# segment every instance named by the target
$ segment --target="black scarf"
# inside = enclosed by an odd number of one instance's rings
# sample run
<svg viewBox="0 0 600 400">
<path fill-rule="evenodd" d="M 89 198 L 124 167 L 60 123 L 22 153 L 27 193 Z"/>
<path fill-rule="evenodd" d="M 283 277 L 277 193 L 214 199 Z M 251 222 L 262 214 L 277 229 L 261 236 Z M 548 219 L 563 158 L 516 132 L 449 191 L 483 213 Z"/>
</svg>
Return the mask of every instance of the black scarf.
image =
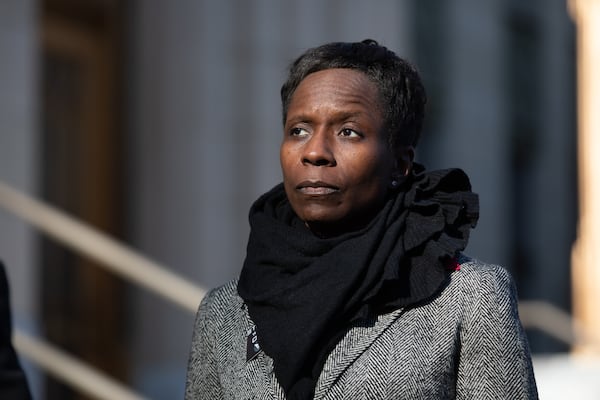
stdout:
<svg viewBox="0 0 600 400">
<path fill-rule="evenodd" d="M 467 244 L 470 229 L 478 219 L 478 197 L 472 191 L 468 178 L 463 171 L 456 169 L 427 172 L 416 163 L 414 172 L 398 191 L 391 194 L 381 210 L 365 228 L 331 238 L 320 238 L 311 233 L 294 214 L 281 184 L 259 198 L 251 207 L 249 219 L 251 228 L 246 257 L 238 284 L 238 292 L 247 305 L 249 314 L 255 324 L 259 342 L 264 352 L 273 359 L 275 373 L 289 400 L 313 398 L 315 386 L 327 356 L 344 334 L 350 324 L 368 316 L 428 300 L 445 286 L 448 275 L 448 264 Z"/>
</svg>

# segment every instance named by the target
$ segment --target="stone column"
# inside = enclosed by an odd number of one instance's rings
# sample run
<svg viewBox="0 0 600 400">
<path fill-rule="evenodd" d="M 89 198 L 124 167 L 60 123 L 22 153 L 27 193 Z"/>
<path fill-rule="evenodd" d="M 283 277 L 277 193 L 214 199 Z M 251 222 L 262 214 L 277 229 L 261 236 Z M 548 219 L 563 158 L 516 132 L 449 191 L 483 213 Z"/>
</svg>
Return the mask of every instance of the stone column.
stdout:
<svg viewBox="0 0 600 400">
<path fill-rule="evenodd" d="M 600 66 L 600 0 L 570 0 L 569 7 L 577 26 L 578 132 L 579 205 L 578 237 L 574 246 L 572 256 L 573 306 L 574 319 L 580 324 L 583 341 L 574 349 L 577 353 L 600 353 L 600 78 L 598 74 Z"/>
</svg>

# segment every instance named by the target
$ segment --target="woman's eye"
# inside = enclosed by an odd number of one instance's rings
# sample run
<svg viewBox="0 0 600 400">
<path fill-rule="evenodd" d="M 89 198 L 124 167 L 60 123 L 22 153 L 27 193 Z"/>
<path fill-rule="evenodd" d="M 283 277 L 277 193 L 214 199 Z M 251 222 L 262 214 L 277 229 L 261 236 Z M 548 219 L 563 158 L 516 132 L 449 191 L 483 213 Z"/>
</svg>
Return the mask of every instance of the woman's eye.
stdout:
<svg viewBox="0 0 600 400">
<path fill-rule="evenodd" d="M 341 130 L 340 135 L 346 137 L 361 137 L 361 135 L 359 133 L 352 129 L 349 128 L 345 128 Z"/>
<path fill-rule="evenodd" d="M 297 128 L 292 128 L 290 131 L 290 135 L 293 136 L 305 136 L 309 133 L 306 130 L 302 128 L 296 127 Z"/>
</svg>

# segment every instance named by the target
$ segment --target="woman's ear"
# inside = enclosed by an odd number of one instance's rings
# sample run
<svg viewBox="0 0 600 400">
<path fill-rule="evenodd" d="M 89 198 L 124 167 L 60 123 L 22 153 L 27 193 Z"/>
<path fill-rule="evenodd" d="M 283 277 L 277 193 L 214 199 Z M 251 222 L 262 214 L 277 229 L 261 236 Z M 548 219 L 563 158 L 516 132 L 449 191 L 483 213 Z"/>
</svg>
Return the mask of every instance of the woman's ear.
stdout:
<svg viewBox="0 0 600 400">
<path fill-rule="evenodd" d="M 396 157 L 394 163 L 394 170 L 392 174 L 391 185 L 392 188 L 398 188 L 401 184 L 412 171 L 412 165 L 414 158 L 414 147 L 410 146 L 401 146 L 396 152 Z"/>
<path fill-rule="evenodd" d="M 396 170 L 399 175 L 405 177 L 409 175 L 412 169 L 412 165 L 414 158 L 414 154 L 415 154 L 413 146 L 403 146 L 398 149 L 397 153 L 396 166 Z"/>
</svg>

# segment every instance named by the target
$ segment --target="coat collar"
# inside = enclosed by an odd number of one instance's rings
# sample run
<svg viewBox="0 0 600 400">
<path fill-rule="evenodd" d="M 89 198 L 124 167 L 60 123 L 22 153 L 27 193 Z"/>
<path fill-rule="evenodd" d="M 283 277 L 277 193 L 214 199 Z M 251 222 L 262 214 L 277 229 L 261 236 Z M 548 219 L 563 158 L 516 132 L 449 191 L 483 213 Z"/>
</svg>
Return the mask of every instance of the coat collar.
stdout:
<svg viewBox="0 0 600 400">
<path fill-rule="evenodd" d="M 352 326 L 329 355 L 325 363 L 315 389 L 314 400 L 326 400 L 340 378 L 344 373 L 385 331 L 391 325 L 400 317 L 405 309 L 399 309 L 389 313 L 364 320 Z M 274 375 L 273 360 L 262 351 L 253 358 L 247 361 L 247 374 L 250 374 L 248 383 L 261 385 L 261 381 L 268 398 L 284 399 L 283 390 Z M 254 324 L 246 311 L 246 333 L 252 330 Z"/>
<path fill-rule="evenodd" d="M 370 318 L 354 325 L 339 342 L 328 357 L 316 385 L 314 400 L 327 399 L 328 395 L 339 379 L 350 366 L 384 333 L 386 329 L 398 319 L 405 309 L 401 308 L 390 313 Z"/>
</svg>

